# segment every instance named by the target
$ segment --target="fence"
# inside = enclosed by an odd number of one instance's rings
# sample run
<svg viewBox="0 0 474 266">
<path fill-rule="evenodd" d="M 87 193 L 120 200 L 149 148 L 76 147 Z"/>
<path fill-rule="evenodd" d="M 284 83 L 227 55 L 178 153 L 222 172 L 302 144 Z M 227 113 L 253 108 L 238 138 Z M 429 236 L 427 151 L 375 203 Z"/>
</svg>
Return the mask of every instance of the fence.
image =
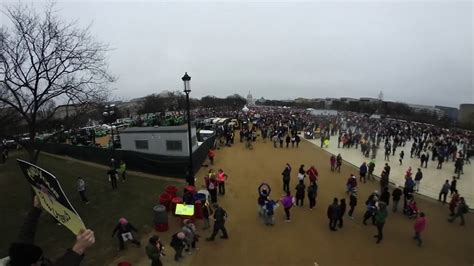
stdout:
<svg viewBox="0 0 474 266">
<path fill-rule="evenodd" d="M 42 147 L 42 151 L 59 155 L 68 156 L 77 159 L 96 163 L 109 166 L 111 158 L 115 158 L 116 161 L 124 160 L 129 170 L 139 171 L 157 175 L 185 178 L 188 167 L 189 158 L 186 156 L 168 156 L 143 153 L 133 151 L 115 150 L 94 147 L 84 146 L 76 146 L 64 144 L 60 144 L 44 143 Z M 198 171 L 205 160 L 209 149 L 214 144 L 215 136 L 211 136 L 194 151 L 192 156 L 193 162 L 193 170 L 195 174 Z"/>
</svg>

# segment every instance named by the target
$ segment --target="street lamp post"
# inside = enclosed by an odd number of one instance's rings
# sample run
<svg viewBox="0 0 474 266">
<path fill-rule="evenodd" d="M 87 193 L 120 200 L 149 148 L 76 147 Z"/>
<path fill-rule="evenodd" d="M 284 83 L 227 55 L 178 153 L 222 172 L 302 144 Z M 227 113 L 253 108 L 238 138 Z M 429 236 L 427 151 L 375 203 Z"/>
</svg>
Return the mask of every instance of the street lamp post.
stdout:
<svg viewBox="0 0 474 266">
<path fill-rule="evenodd" d="M 190 106 L 189 95 L 191 91 L 190 86 L 190 82 L 191 78 L 186 72 L 184 76 L 183 75 L 182 80 L 184 83 L 184 92 L 186 95 L 186 103 L 187 115 L 188 137 L 189 158 L 188 168 L 188 172 L 187 181 L 189 185 L 194 185 L 194 178 L 193 163 L 192 156 L 193 150 L 192 152 L 193 147 L 192 142 L 191 127 L 191 123 Z"/>
<path fill-rule="evenodd" d="M 107 121 L 107 118 L 112 118 L 115 113 L 114 109 L 115 107 L 115 105 L 113 104 L 109 105 L 106 105 L 103 114 Z M 110 127 L 111 132 L 112 144 L 112 149 L 116 148 L 115 147 L 115 141 L 114 136 L 113 125 L 111 122 L 111 129 Z M 106 121 L 105 121 L 106 123 L 108 122 Z"/>
</svg>

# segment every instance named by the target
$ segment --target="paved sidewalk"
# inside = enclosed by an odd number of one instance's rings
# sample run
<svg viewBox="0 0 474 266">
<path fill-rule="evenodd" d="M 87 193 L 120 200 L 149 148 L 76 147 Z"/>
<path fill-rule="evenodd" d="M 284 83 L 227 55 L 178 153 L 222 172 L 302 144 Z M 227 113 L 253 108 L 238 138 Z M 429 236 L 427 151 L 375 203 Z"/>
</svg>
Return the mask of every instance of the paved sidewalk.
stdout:
<svg viewBox="0 0 474 266">
<path fill-rule="evenodd" d="M 432 198 L 437 199 L 441 188 L 446 179 L 452 180 L 454 173 L 454 162 L 451 161 L 443 163 L 443 169 L 436 169 L 438 161 L 432 161 L 431 157 L 426 168 L 421 168 L 424 177 L 421 181 L 419 193 Z M 412 142 L 407 142 L 405 147 L 398 147 L 394 156 L 390 156 L 390 162 L 388 162 L 391 168 L 390 178 L 390 182 L 394 183 L 398 186 L 403 186 L 405 181 L 404 177 L 407 170 L 411 165 L 414 179 L 417 170 L 420 166 L 420 160 L 415 157 L 410 159 L 410 151 Z M 457 188 L 460 195 L 464 197 L 470 208 L 474 208 L 474 170 L 472 164 L 464 165 L 464 173 L 457 182 Z M 323 149 L 337 156 L 339 152 L 344 160 L 358 167 L 364 162 L 370 162 L 370 159 L 363 156 L 360 150 L 360 145 L 358 149 L 352 148 L 348 149 L 337 148 L 337 136 L 333 136 L 331 140 L 329 147 Z M 376 167 L 374 173 L 379 177 L 386 162 L 384 159 L 384 151 L 382 147 L 377 150 L 377 156 L 375 160 Z M 403 150 L 405 154 L 402 167 L 399 164 L 399 153 Z M 320 148 L 320 139 L 307 140 Z M 357 177 L 359 173 L 354 173 Z"/>
</svg>

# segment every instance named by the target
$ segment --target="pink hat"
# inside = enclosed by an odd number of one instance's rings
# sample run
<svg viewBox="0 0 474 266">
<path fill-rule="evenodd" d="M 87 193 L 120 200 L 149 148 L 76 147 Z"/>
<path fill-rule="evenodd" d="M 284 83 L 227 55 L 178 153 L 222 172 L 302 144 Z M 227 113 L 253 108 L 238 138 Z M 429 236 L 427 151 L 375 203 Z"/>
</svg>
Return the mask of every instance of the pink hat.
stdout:
<svg viewBox="0 0 474 266">
<path fill-rule="evenodd" d="M 122 225 L 128 224 L 128 223 L 127 219 L 126 219 L 122 217 L 122 218 L 119 219 L 119 223 Z"/>
</svg>

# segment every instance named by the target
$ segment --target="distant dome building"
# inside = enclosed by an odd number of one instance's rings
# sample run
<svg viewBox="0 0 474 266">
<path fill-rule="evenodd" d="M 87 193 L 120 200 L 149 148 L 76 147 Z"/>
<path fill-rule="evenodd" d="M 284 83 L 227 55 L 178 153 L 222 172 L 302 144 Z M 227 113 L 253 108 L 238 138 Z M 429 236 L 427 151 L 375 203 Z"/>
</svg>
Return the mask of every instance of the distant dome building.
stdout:
<svg viewBox="0 0 474 266">
<path fill-rule="evenodd" d="M 249 92 L 247 96 L 247 105 L 250 106 L 254 106 L 256 101 L 253 97 L 249 89 Z"/>
</svg>

